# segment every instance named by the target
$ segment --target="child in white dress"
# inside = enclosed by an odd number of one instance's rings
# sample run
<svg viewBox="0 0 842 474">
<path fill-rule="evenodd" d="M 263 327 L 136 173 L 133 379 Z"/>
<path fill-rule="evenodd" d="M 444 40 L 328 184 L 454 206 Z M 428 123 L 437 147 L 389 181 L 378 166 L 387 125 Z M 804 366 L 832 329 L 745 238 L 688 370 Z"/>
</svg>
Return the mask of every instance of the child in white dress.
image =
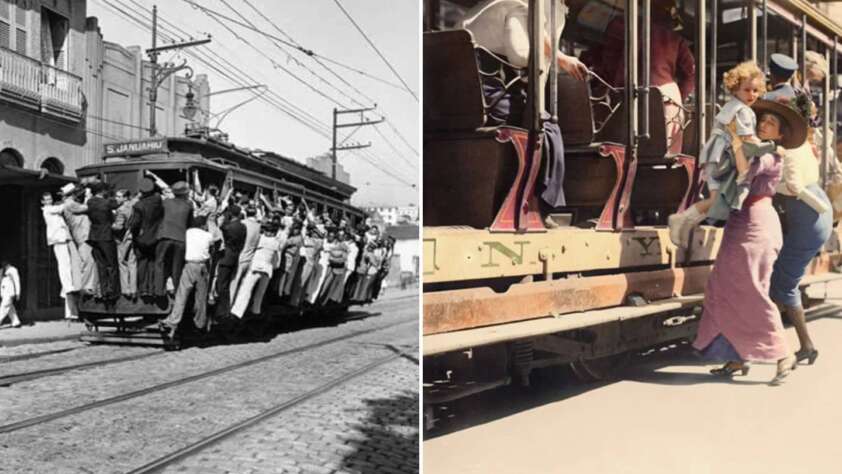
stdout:
<svg viewBox="0 0 842 474">
<path fill-rule="evenodd" d="M 696 203 L 683 212 L 669 216 L 670 238 L 676 246 L 686 247 L 690 230 L 708 217 L 708 213 L 719 197 L 719 191 L 721 184 L 722 169 L 731 166 L 736 167 L 738 184 L 749 168 L 750 159 L 775 150 L 774 143 L 762 143 L 755 135 L 757 120 L 751 107 L 765 90 L 764 74 L 752 60 L 739 64 L 725 73 L 723 83 L 733 96 L 715 117 L 713 130 L 699 157 L 699 162 L 704 174 L 711 197 Z M 742 139 L 744 153 L 737 156 L 730 152 L 731 144 L 731 130 Z"/>
</svg>

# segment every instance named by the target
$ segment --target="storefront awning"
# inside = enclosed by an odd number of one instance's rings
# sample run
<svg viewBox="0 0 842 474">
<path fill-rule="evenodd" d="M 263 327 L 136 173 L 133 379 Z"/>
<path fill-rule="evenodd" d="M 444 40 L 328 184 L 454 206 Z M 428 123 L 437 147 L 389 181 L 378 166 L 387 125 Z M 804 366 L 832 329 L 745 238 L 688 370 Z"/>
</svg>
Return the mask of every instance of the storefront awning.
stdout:
<svg viewBox="0 0 842 474">
<path fill-rule="evenodd" d="M 9 165 L 0 165 L 0 185 L 15 185 L 45 187 L 58 187 L 70 182 L 76 182 L 79 180 L 73 177 L 50 173 L 44 170 L 39 171 L 27 169 Z"/>
</svg>

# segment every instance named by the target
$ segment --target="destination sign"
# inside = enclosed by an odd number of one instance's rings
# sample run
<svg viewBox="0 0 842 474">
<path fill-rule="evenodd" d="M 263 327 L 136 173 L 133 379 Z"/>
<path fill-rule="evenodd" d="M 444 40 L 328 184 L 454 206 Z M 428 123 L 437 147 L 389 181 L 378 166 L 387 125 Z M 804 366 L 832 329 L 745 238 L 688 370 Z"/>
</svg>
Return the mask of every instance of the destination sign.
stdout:
<svg viewBox="0 0 842 474">
<path fill-rule="evenodd" d="M 104 157 L 114 156 L 137 155 L 159 152 L 163 152 L 167 151 L 166 143 L 166 139 L 149 139 L 137 141 L 114 143 L 109 143 L 104 145 Z"/>
</svg>

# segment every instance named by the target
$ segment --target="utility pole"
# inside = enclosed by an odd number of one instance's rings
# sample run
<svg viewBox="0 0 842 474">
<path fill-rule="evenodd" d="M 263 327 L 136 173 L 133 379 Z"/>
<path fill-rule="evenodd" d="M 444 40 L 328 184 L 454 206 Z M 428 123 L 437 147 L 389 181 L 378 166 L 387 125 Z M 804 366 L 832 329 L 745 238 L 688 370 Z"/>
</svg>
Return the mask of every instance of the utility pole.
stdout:
<svg viewBox="0 0 842 474">
<path fill-rule="evenodd" d="M 370 111 L 375 110 L 375 107 L 367 108 L 343 110 L 333 109 L 333 144 L 331 149 L 332 155 L 332 179 L 336 180 L 337 160 L 337 151 L 349 150 L 367 148 L 371 146 L 371 143 L 363 144 L 356 143 L 345 146 L 337 145 L 337 133 L 339 128 L 354 127 L 358 129 L 363 126 L 370 125 L 374 125 L 383 122 L 385 118 L 373 121 L 365 117 L 364 113 Z M 359 113 L 359 122 L 342 124 L 338 123 L 339 115 L 348 114 L 356 114 Z M 352 135 L 358 130 L 354 130 L 346 139 Z"/>
<path fill-rule="evenodd" d="M 194 40 L 158 47 L 157 44 L 157 5 L 153 5 L 152 14 L 152 47 L 146 50 L 147 55 L 149 56 L 151 69 L 149 95 L 150 106 L 149 113 L 149 131 L 150 137 L 154 137 L 157 133 L 156 124 L 156 112 L 157 90 L 163 82 L 171 75 L 179 71 L 184 70 L 188 71 L 186 77 L 190 79 L 193 73 L 192 68 L 186 65 L 186 59 L 179 65 L 172 63 L 164 63 L 159 67 L 157 61 L 159 53 L 165 51 L 185 48 L 208 43 L 211 41 L 210 36 L 204 39 Z"/>
</svg>

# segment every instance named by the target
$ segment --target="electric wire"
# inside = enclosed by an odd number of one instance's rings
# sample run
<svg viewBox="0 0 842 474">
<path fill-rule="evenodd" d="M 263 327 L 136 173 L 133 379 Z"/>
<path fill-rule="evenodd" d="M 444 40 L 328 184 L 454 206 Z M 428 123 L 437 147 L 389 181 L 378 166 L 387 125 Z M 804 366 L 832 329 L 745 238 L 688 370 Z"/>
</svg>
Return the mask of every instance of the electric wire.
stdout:
<svg viewBox="0 0 842 474">
<path fill-rule="evenodd" d="M 339 0 L 334 0 L 334 2 L 358 31 L 387 66 L 403 85 L 407 92 L 409 92 L 415 99 L 417 103 L 419 98 L 397 71 L 391 63 L 376 46 L 365 32 L 342 5 Z"/>
</svg>

